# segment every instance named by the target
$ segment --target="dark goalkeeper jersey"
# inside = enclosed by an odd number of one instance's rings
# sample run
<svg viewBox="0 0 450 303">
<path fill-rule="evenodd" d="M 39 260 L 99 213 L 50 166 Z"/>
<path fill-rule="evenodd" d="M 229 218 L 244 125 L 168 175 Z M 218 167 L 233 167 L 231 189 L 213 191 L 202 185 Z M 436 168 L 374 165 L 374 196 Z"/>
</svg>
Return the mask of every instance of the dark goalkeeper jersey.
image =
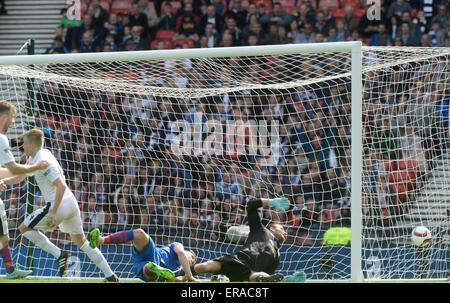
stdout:
<svg viewBox="0 0 450 303">
<path fill-rule="evenodd" d="M 247 214 L 250 231 L 247 239 L 243 246 L 237 251 L 229 255 L 217 259 L 222 265 L 221 273 L 225 275 L 232 281 L 248 281 L 251 273 L 256 272 L 264 272 L 272 275 L 279 264 L 280 259 L 279 250 L 279 245 L 273 235 L 262 223 L 257 210 L 263 205 L 260 199 L 255 199 L 248 202 L 247 207 Z"/>
</svg>

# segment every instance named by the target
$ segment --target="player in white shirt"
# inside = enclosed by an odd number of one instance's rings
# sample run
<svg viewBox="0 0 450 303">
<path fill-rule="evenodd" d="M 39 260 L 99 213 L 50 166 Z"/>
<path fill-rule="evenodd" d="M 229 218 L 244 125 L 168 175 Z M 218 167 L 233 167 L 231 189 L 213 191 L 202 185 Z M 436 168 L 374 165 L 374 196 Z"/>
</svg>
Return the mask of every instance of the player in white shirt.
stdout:
<svg viewBox="0 0 450 303">
<path fill-rule="evenodd" d="M 43 148 L 44 142 L 44 135 L 42 131 L 38 129 L 33 129 L 26 132 L 23 136 L 23 147 L 25 155 L 29 157 L 29 162 L 36 163 L 45 159 L 49 164 L 46 169 L 37 171 L 34 174 L 36 182 L 40 189 L 47 205 L 35 211 L 25 218 L 19 229 L 23 235 L 41 249 L 52 255 L 57 259 L 59 267 L 59 275 L 63 276 L 67 268 L 68 252 L 62 250 L 53 244 L 40 230 L 47 231 L 52 231 L 59 226 L 60 230 L 69 234 L 78 247 L 96 264 L 105 275 L 105 281 L 117 282 L 118 278 L 112 271 L 103 255 L 98 248 L 92 249 L 84 234 L 79 208 L 76 199 L 71 190 L 67 187 L 62 168 L 56 159 L 50 151 Z M 19 175 L 2 180 L 4 184 L 14 184 L 22 182 L 28 175 Z"/>
<path fill-rule="evenodd" d="M 14 122 L 14 118 L 17 112 L 15 105 L 3 100 L 0 103 L 0 167 L 0 178 L 10 177 L 14 174 L 22 174 L 31 173 L 39 169 L 45 169 L 48 164 L 44 161 L 31 165 L 23 165 L 16 163 L 10 148 L 9 141 L 6 135 L 9 128 Z M 3 202 L 0 198 L 0 257 L 3 261 L 6 271 L 6 279 L 14 279 L 23 278 L 33 273 L 29 270 L 20 270 L 15 267 L 12 257 L 11 250 L 9 246 L 9 237 L 8 224 L 6 214 L 6 210 Z M 0 184 L 0 190 L 3 190 L 7 189 L 5 185 Z"/>
</svg>

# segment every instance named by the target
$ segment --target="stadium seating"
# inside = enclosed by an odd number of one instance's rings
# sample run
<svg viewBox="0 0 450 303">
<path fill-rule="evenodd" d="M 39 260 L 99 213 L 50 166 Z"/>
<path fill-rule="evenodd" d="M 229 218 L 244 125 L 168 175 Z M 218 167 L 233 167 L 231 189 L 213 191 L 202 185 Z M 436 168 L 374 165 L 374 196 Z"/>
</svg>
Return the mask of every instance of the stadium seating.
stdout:
<svg viewBox="0 0 450 303">
<path fill-rule="evenodd" d="M 319 8 L 326 7 L 328 7 L 330 10 L 335 9 L 340 7 L 339 0 L 320 0 L 319 3 Z"/>
<path fill-rule="evenodd" d="M 170 40 L 160 40 L 156 39 L 151 42 L 151 49 L 154 50 L 157 48 L 157 45 L 159 41 L 163 41 L 165 46 L 165 49 L 171 49 L 173 48 L 172 43 Z"/>
<path fill-rule="evenodd" d="M 155 37 L 156 40 L 172 40 L 172 38 L 176 35 L 176 31 L 172 30 L 158 30 Z"/>
<path fill-rule="evenodd" d="M 187 39 L 183 40 L 177 40 L 172 43 L 173 47 L 175 48 L 177 46 L 181 46 L 183 49 L 183 46 L 187 43 L 189 46 L 189 48 L 194 48 L 195 46 L 193 40 Z"/>
<path fill-rule="evenodd" d="M 355 8 L 361 8 L 361 4 L 360 0 L 341 0 L 341 6 L 339 7 L 344 8 L 348 5 L 353 6 Z"/>
<path fill-rule="evenodd" d="M 331 13 L 331 14 L 335 19 L 339 19 L 344 17 L 345 16 L 345 12 L 343 8 L 336 8 L 338 9 L 333 9 Z"/>
<path fill-rule="evenodd" d="M 112 4 L 111 5 L 111 13 L 116 13 L 116 14 L 120 13 L 127 14 L 130 12 L 131 8 L 131 1 L 125 0 L 113 0 Z"/>
</svg>

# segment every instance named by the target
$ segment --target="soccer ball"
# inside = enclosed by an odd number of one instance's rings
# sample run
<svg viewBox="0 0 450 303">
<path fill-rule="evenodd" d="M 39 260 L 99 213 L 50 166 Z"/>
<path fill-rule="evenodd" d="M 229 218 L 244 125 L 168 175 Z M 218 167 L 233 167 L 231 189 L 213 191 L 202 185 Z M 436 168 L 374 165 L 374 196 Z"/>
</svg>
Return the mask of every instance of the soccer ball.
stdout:
<svg viewBox="0 0 450 303">
<path fill-rule="evenodd" d="M 423 226 L 418 226 L 413 229 L 411 239 L 413 243 L 416 247 L 425 247 L 429 245 L 431 240 L 431 233 L 429 229 L 427 227 Z"/>
<path fill-rule="evenodd" d="M 226 233 L 226 236 L 228 240 L 232 243 L 243 244 L 246 240 L 248 236 L 249 232 L 249 226 L 247 225 L 240 225 L 238 226 L 233 226 L 229 227 Z"/>
</svg>

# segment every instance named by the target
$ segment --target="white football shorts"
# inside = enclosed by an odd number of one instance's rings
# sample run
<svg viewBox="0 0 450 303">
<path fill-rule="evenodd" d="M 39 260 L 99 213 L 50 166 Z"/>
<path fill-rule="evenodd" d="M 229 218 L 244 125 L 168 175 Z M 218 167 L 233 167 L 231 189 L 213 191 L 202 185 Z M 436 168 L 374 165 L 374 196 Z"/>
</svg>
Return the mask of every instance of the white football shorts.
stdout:
<svg viewBox="0 0 450 303">
<path fill-rule="evenodd" d="M 65 195 L 56 213 L 56 226 L 63 232 L 76 235 L 85 233 L 83 231 L 80 212 L 76 198 L 72 195 Z M 55 229 L 50 226 L 50 219 L 49 215 L 53 207 L 53 203 L 48 202 L 45 206 L 36 210 L 25 218 L 24 223 L 27 227 L 44 231 L 52 231 Z"/>
</svg>

